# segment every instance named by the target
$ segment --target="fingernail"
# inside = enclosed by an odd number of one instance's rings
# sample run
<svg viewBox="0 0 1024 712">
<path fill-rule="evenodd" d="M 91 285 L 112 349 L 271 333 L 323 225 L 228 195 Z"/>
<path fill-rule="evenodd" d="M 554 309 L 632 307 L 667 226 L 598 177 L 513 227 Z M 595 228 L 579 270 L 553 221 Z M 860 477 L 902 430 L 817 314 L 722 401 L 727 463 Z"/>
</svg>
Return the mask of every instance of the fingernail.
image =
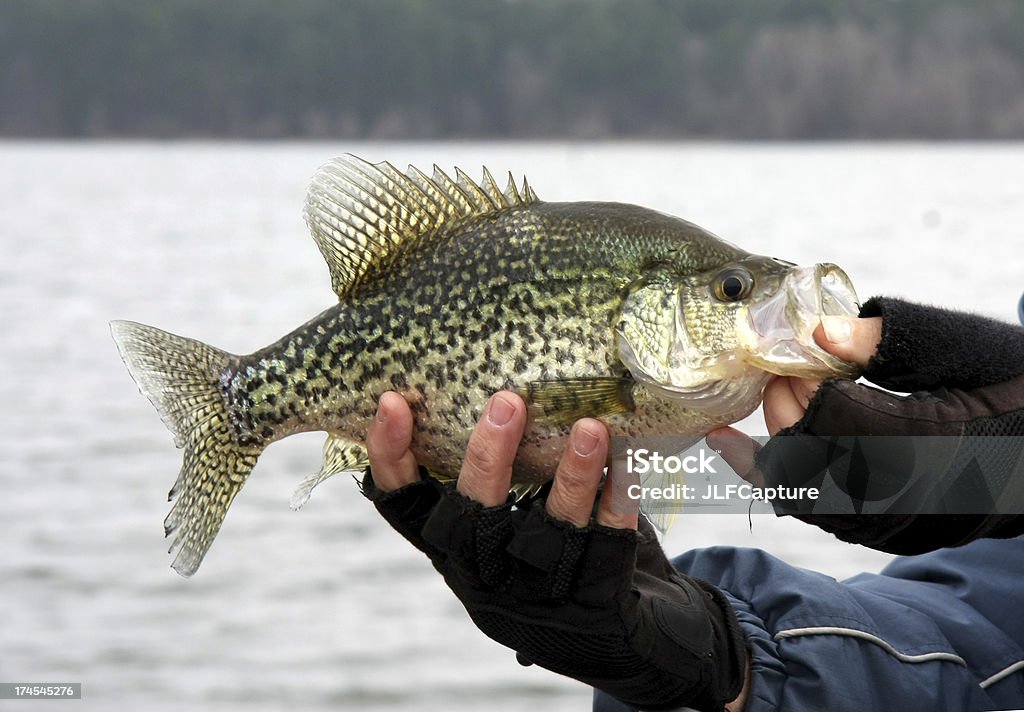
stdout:
<svg viewBox="0 0 1024 712">
<path fill-rule="evenodd" d="M 845 317 L 835 316 L 822 316 L 821 321 L 826 337 L 831 344 L 843 344 L 850 340 L 852 333 L 852 326 L 849 319 Z"/>
<path fill-rule="evenodd" d="M 491 399 L 487 414 L 487 418 L 489 422 L 496 426 L 502 426 L 509 422 L 515 413 L 515 405 L 499 394 Z"/>
<path fill-rule="evenodd" d="M 575 452 L 579 455 L 584 457 L 590 455 L 595 449 L 599 441 L 599 436 L 588 428 L 580 426 L 573 429 L 572 440 L 572 445 Z"/>
<path fill-rule="evenodd" d="M 378 400 L 378 405 L 375 418 L 377 422 L 382 424 L 386 422 L 386 414 L 382 407 L 382 404 L 381 400 Z"/>
</svg>

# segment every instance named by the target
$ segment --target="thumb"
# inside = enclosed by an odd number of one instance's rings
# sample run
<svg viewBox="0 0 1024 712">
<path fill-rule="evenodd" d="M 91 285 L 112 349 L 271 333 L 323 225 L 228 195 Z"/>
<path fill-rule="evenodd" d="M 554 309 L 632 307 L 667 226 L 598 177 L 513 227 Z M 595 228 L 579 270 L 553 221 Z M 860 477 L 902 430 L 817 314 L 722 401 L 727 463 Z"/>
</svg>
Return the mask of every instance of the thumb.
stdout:
<svg viewBox="0 0 1024 712">
<path fill-rule="evenodd" d="M 842 359 L 865 367 L 871 357 L 875 354 L 881 338 L 882 317 L 865 318 L 838 316 L 822 316 L 820 325 L 814 332 L 815 341 L 828 352 Z"/>
</svg>

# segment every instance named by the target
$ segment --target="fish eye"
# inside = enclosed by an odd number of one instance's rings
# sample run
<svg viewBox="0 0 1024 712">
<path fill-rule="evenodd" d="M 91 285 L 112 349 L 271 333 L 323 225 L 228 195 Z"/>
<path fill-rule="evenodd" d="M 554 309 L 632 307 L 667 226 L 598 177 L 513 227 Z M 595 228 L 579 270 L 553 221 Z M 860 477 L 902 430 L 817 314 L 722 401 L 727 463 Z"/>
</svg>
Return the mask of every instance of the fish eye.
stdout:
<svg viewBox="0 0 1024 712">
<path fill-rule="evenodd" d="M 717 276 L 714 283 L 714 294 L 722 302 L 734 302 L 746 298 L 751 292 L 753 285 L 753 277 L 746 269 L 733 268 L 724 271 Z"/>
</svg>

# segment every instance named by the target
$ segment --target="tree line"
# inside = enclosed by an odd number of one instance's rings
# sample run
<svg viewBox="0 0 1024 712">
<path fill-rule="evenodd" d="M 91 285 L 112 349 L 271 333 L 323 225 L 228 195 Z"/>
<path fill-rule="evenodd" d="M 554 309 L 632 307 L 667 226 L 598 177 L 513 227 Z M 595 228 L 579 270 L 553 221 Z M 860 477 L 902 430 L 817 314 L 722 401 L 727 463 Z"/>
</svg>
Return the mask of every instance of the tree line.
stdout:
<svg viewBox="0 0 1024 712">
<path fill-rule="evenodd" d="M 0 8 L 0 135 L 12 137 L 471 138 L 730 138 L 753 139 L 920 138 L 1024 138 L 1024 3 L 1008 0 L 967 3 L 954 0 L 430 0 L 4 0 Z"/>
</svg>

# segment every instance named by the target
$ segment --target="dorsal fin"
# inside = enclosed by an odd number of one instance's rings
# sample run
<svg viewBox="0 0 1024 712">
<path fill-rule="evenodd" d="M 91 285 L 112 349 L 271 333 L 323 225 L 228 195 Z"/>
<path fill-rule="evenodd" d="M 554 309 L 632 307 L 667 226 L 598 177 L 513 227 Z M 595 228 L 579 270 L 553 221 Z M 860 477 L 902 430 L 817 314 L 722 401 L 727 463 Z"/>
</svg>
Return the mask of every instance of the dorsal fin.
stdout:
<svg viewBox="0 0 1024 712">
<path fill-rule="evenodd" d="M 327 163 L 318 170 L 307 193 L 304 217 L 321 252 L 327 261 L 335 293 L 341 298 L 354 292 L 371 277 L 386 271 L 403 252 L 440 234 L 443 227 L 461 219 L 489 214 L 505 208 L 538 202 L 538 198 L 525 179 L 519 189 L 510 173 L 505 191 L 500 190 L 487 168 L 479 185 L 457 168 L 455 181 L 435 165 L 432 178 L 411 166 L 404 174 L 387 162 L 373 164 L 348 154 Z"/>
</svg>

